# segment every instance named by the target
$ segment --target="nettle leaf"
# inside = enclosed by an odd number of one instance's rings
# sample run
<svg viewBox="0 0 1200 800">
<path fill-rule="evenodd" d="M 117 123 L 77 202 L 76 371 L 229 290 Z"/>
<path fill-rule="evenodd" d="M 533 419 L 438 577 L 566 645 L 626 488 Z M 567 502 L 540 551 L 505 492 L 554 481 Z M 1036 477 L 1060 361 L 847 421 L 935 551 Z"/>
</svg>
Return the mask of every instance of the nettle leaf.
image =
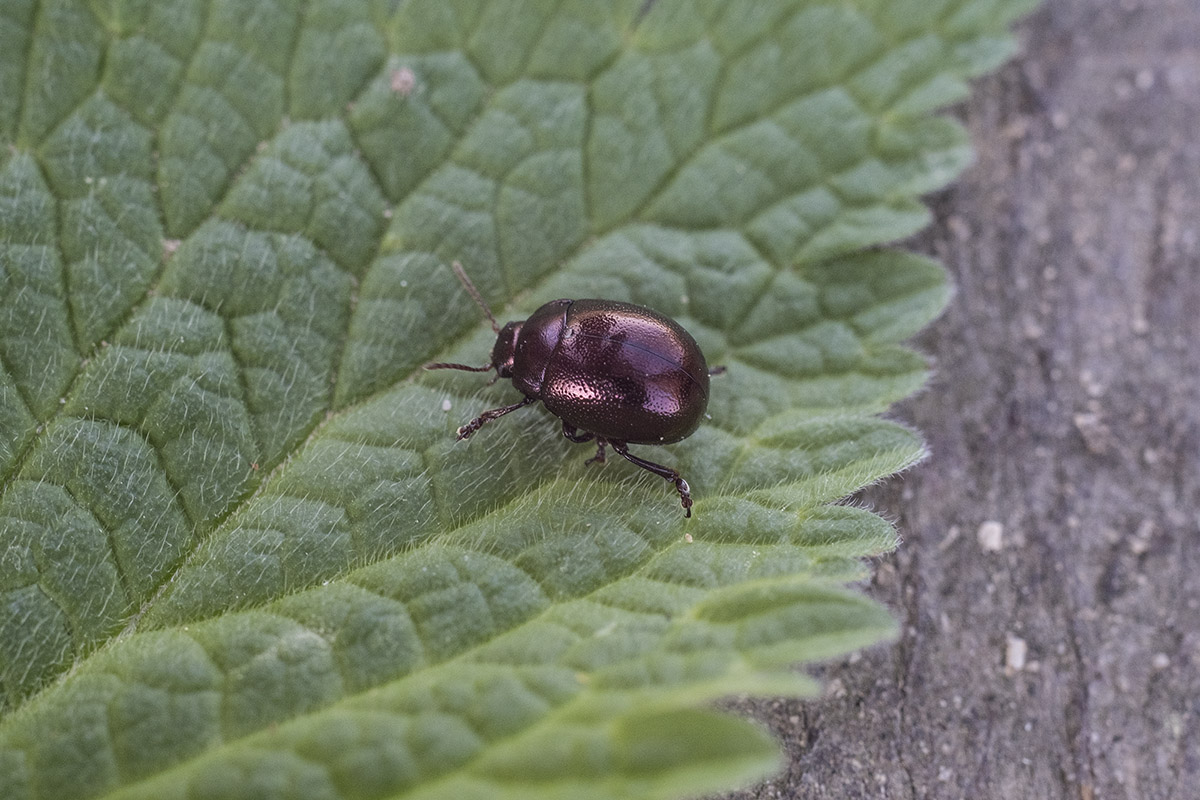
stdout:
<svg viewBox="0 0 1200 800">
<path fill-rule="evenodd" d="M 965 79 L 997 65 L 1012 51 L 1006 28 L 1030 0 L 968 0 L 511 2 L 14 0 L 0 17 L 0 462 L 0 797 L 123 797 L 677 797 L 719 790 L 760 778 L 779 765 L 778 748 L 753 724 L 710 708 L 725 694 L 803 694 L 814 686 L 791 668 L 887 638 L 895 625 L 881 607 L 845 587 L 897 539 L 883 519 L 838 500 L 922 458 L 919 436 L 877 416 L 923 383 L 925 362 L 900 343 L 939 312 L 949 291 L 938 264 L 882 245 L 919 229 L 929 217 L 917 196 L 947 183 L 971 157 L 962 127 L 931 112 L 966 93 Z M 726 374 L 713 380 L 710 418 L 693 437 L 653 455 L 684 472 L 698 502 L 687 521 L 668 485 L 623 463 L 587 467 L 544 410 L 527 410 L 456 444 L 453 430 L 483 409 L 514 400 L 511 385 L 419 368 L 433 359 L 481 363 L 493 337 L 447 266 L 457 259 L 508 320 L 557 297 L 601 297 L 647 304 L 681 321 Z"/>
</svg>

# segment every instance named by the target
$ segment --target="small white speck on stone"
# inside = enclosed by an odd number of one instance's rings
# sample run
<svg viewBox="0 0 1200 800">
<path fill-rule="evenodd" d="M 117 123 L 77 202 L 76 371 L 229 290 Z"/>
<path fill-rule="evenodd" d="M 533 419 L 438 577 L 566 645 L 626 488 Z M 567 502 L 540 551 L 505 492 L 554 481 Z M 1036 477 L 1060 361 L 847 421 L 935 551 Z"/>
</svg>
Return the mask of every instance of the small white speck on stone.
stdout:
<svg viewBox="0 0 1200 800">
<path fill-rule="evenodd" d="M 1003 546 L 1003 537 L 1004 529 L 1001 522 L 993 520 L 989 520 L 982 523 L 977 532 L 977 539 L 981 548 L 986 551 L 991 552 L 997 552 L 1001 550 Z"/>
<path fill-rule="evenodd" d="M 1024 669 L 1028 647 L 1025 640 L 1010 633 L 1006 636 L 1005 669 L 1006 674 L 1011 675 Z"/>
<path fill-rule="evenodd" d="M 947 532 L 938 546 L 938 551 L 944 551 L 950 548 L 957 540 L 962 532 L 958 525 L 952 525 Z"/>
<path fill-rule="evenodd" d="M 691 534 L 689 533 L 688 533 L 684 535 L 684 541 L 688 543 L 692 543 L 694 540 Z"/>
<path fill-rule="evenodd" d="M 1165 653 L 1159 652 L 1154 655 L 1151 661 L 1152 667 L 1156 670 L 1163 670 L 1170 666 L 1170 657 Z"/>
<path fill-rule="evenodd" d="M 442 401 L 442 410 L 447 412 L 452 409 L 452 404 L 451 399 L 447 398 Z"/>
<path fill-rule="evenodd" d="M 1153 520 L 1147 519 L 1143 519 L 1139 525 L 1133 537 L 1131 537 L 1128 543 L 1130 552 L 1137 556 L 1143 555 L 1149 551 L 1154 533 L 1155 527 Z"/>
<path fill-rule="evenodd" d="M 1085 391 L 1088 396 L 1094 398 L 1103 396 L 1105 389 L 1103 382 L 1096 377 L 1090 370 L 1086 369 L 1080 371 L 1079 380 Z"/>
<path fill-rule="evenodd" d="M 401 288 L 405 288 L 408 286 L 408 282 L 405 280 L 400 280 L 399 284 Z"/>
<path fill-rule="evenodd" d="M 1112 437 L 1111 429 L 1106 425 L 1101 414 L 1095 411 L 1089 411 L 1074 414 L 1071 419 L 1084 441 L 1085 445 L 1090 452 L 1097 454 L 1102 454 L 1108 451 Z"/>
</svg>

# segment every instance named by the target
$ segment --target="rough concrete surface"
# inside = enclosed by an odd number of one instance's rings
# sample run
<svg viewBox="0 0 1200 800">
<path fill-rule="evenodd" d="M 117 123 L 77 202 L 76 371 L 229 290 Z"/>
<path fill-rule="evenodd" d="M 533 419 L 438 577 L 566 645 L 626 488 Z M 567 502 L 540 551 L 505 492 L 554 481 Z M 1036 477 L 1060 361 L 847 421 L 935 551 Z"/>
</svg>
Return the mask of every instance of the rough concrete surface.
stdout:
<svg viewBox="0 0 1200 800">
<path fill-rule="evenodd" d="M 931 199 L 937 222 L 911 246 L 939 257 L 954 276 L 958 292 L 946 314 L 915 341 L 935 365 L 930 388 L 893 412 L 924 431 L 933 454 L 925 464 L 859 498 L 896 522 L 906 541 L 878 565 L 869 591 L 901 619 L 902 638 L 818 671 L 828 690 L 820 701 L 735 703 L 770 726 L 787 748 L 791 764 L 783 775 L 734 798 L 1138 798 L 1200 798 L 1200 2 L 1190 0 L 1049 0 L 1019 27 L 1024 52 L 999 72 L 977 83 L 971 100 L 953 111 L 968 125 L 978 150 L 978 162 L 953 188 Z"/>
</svg>

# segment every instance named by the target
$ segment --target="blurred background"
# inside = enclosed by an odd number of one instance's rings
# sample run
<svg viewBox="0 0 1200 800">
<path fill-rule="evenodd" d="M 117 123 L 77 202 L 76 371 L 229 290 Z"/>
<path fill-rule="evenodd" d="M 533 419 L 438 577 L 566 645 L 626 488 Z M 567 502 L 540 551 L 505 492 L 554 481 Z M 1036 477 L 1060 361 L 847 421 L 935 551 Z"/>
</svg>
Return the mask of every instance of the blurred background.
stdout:
<svg viewBox="0 0 1200 800">
<path fill-rule="evenodd" d="M 779 779 L 734 796 L 740 798 L 1138 798 L 1195 798 L 1200 779 L 1200 4 L 1193 0 L 1048 0 L 1018 27 L 1025 49 L 1006 67 L 976 84 L 970 102 L 951 110 L 971 130 L 978 161 L 951 189 L 930 198 L 937 221 L 910 245 L 943 261 L 958 290 L 946 314 L 915 341 L 936 370 L 927 390 L 891 413 L 923 430 L 933 454 L 923 465 L 857 498 L 896 522 L 905 541 L 897 552 L 877 564 L 870 592 L 899 616 L 902 638 L 821 670 L 827 695 L 812 702 L 771 701 L 733 704 L 767 724 L 789 749 L 791 765 Z"/>
</svg>

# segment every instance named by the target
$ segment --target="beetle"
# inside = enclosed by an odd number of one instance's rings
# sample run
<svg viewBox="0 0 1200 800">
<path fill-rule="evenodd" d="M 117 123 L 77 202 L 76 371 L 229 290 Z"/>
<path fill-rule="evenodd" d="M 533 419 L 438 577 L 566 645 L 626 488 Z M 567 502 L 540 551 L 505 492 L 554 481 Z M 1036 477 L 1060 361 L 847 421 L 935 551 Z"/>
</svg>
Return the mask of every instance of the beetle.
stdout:
<svg viewBox="0 0 1200 800">
<path fill-rule="evenodd" d="M 723 368 L 708 369 L 705 357 L 692 336 L 676 321 L 648 308 L 624 302 L 595 299 L 560 299 L 543 304 L 525 320 L 500 325 L 459 262 L 453 262 L 452 269 L 491 324 L 497 336 L 489 365 L 478 367 L 454 363 L 429 363 L 424 368 L 480 372 L 497 371 L 494 380 L 509 379 L 524 396 L 519 402 L 486 411 L 457 430 L 457 441 L 470 437 L 486 423 L 539 401 L 561 421 L 564 438 L 576 443 L 597 442 L 597 454 L 586 463 L 604 463 L 608 445 L 628 461 L 673 483 L 688 518 L 693 504 L 689 486 L 677 470 L 644 459 L 628 451 L 628 444 L 663 445 L 681 441 L 696 430 L 707 409 L 710 374 L 723 373 Z"/>
</svg>

